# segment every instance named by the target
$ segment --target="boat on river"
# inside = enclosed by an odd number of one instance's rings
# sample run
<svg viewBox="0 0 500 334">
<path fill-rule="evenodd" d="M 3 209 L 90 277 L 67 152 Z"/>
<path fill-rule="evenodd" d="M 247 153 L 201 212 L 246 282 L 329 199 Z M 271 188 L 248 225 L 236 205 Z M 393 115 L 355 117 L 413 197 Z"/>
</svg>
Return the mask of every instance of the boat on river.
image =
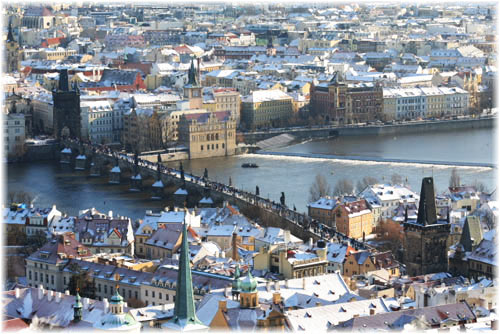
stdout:
<svg viewBox="0 0 500 334">
<path fill-rule="evenodd" d="M 255 163 L 243 163 L 241 166 L 241 167 L 246 168 L 258 168 L 258 165 Z"/>
</svg>

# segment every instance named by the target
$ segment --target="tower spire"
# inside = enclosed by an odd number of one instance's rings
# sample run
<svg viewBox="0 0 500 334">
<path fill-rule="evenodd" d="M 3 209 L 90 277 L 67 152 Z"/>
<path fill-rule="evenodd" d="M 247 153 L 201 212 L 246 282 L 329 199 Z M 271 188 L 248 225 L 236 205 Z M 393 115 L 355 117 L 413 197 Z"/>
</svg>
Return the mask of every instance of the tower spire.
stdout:
<svg viewBox="0 0 500 334">
<path fill-rule="evenodd" d="M 74 312 L 74 316 L 73 320 L 74 322 L 78 322 L 82 320 L 82 308 L 83 306 L 81 302 L 81 298 L 79 294 L 79 289 L 77 289 L 76 298 L 75 296 Z"/>
<path fill-rule="evenodd" d="M 197 86 L 199 85 L 197 76 L 197 72 L 195 68 L 194 61 L 194 57 L 191 62 L 191 65 L 188 74 L 188 85 Z"/>
<path fill-rule="evenodd" d="M 437 217 L 434 191 L 433 178 L 431 177 L 423 178 L 422 183 L 420 197 L 419 206 L 418 210 L 417 223 L 424 226 L 429 225 L 435 224 L 437 221 Z"/>
<path fill-rule="evenodd" d="M 183 223 L 183 230 L 178 272 L 174 312 L 174 317 L 169 321 L 163 325 L 164 327 L 185 330 L 192 326 L 192 329 L 200 328 L 200 326 L 204 327 L 203 323 L 197 318 L 195 311 L 194 296 L 193 292 L 192 279 L 190 264 L 190 255 L 187 234 L 187 224 Z"/>
<path fill-rule="evenodd" d="M 9 23 L 8 33 L 7 38 L 7 42 L 15 42 L 12 31 L 12 23 Z"/>
</svg>

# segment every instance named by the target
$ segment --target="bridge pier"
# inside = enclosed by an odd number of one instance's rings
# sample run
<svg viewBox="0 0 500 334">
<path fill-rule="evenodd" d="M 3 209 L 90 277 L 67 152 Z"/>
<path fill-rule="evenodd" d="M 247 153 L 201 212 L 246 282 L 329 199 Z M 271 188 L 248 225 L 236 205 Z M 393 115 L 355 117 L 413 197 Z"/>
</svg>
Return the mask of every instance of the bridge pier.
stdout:
<svg viewBox="0 0 500 334">
<path fill-rule="evenodd" d="M 131 186 L 129 190 L 131 191 L 138 192 L 142 190 L 142 178 L 140 173 L 137 173 L 137 174 L 131 177 Z"/>
<path fill-rule="evenodd" d="M 90 165 L 90 176 L 96 177 L 101 176 L 100 167 L 98 163 L 97 163 L 95 158 L 93 158 L 93 160 Z"/>
<path fill-rule="evenodd" d="M 82 154 L 80 155 L 78 155 L 75 160 L 75 170 L 85 170 L 86 168 L 86 156 Z"/>
<path fill-rule="evenodd" d="M 175 193 L 173 194 L 174 200 L 175 205 L 179 207 L 184 207 L 187 200 L 188 193 L 187 189 L 184 188 L 186 187 L 179 187 L 181 188 L 177 189 Z"/>
<path fill-rule="evenodd" d="M 67 147 L 63 149 L 62 149 L 60 153 L 60 163 L 66 164 L 70 164 L 71 163 L 71 159 L 72 153 L 71 148 L 67 148 Z"/>
<path fill-rule="evenodd" d="M 117 163 L 117 165 L 111 169 L 110 174 L 110 178 L 109 183 L 112 184 L 119 184 L 120 182 L 121 174 L 121 170 Z"/>
<path fill-rule="evenodd" d="M 164 196 L 164 185 L 160 178 L 152 185 L 153 193 L 153 197 L 152 195 L 151 199 L 158 200 L 162 199 Z"/>
</svg>

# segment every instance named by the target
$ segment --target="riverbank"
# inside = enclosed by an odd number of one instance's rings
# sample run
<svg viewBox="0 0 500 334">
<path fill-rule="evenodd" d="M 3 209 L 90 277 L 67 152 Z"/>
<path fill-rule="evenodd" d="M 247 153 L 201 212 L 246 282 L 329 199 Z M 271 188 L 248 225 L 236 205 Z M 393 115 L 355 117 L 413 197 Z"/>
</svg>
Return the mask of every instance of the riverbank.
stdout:
<svg viewBox="0 0 500 334">
<path fill-rule="evenodd" d="M 373 125 L 325 126 L 273 129 L 266 131 L 259 131 L 242 133 L 238 133 L 239 138 L 250 144 L 284 134 L 288 134 L 294 136 L 297 140 L 314 139 L 322 139 L 332 137 L 356 136 L 391 135 L 444 131 L 459 131 L 472 129 L 493 128 L 496 123 L 496 117 L 486 117 L 482 118 L 468 118 L 453 120 L 415 121 L 400 124 L 378 125 Z"/>
</svg>

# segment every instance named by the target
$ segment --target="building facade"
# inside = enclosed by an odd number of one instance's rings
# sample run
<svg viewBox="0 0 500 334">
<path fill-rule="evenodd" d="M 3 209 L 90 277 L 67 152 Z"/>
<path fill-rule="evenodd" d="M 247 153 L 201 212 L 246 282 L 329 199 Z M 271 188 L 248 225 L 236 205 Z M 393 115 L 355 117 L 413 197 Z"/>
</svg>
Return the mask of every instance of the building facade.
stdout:
<svg viewBox="0 0 500 334">
<path fill-rule="evenodd" d="M 182 115 L 179 125 L 179 143 L 189 149 L 189 155 L 190 159 L 234 155 L 236 148 L 236 121 L 229 111 L 224 112 L 219 112 L 211 113 L 207 112 L 188 114 Z"/>
</svg>

